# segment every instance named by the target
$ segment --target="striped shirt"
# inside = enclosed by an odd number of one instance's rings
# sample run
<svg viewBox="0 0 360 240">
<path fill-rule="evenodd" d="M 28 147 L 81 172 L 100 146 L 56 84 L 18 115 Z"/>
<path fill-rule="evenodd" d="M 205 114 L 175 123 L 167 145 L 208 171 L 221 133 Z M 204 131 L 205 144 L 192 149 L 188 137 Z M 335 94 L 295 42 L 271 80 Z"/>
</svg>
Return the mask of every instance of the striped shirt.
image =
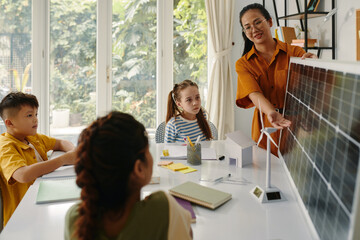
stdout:
<svg viewBox="0 0 360 240">
<path fill-rule="evenodd" d="M 200 128 L 198 124 L 197 119 L 193 120 L 189 120 L 185 119 L 181 116 L 178 116 L 171 118 L 168 122 L 165 129 L 165 136 L 164 143 L 184 142 L 184 138 L 187 138 L 188 135 L 192 142 L 195 142 L 198 136 L 200 136 L 200 141 L 204 141 L 206 140 L 206 136 L 205 135 Z M 206 113 L 204 113 L 205 119 L 207 119 L 207 117 Z"/>
</svg>

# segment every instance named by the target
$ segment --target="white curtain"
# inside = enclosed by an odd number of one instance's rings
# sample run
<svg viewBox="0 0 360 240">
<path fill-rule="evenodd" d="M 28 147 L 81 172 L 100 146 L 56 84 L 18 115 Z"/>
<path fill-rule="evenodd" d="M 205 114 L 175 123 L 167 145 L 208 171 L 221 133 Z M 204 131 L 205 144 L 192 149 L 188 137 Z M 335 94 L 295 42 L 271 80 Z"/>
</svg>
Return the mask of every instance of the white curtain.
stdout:
<svg viewBox="0 0 360 240">
<path fill-rule="evenodd" d="M 209 113 L 209 120 L 214 123 L 218 130 L 219 139 L 224 139 L 226 133 L 233 132 L 234 130 L 234 108 L 235 100 L 233 97 L 233 92 L 231 72 L 231 66 L 230 57 L 232 45 L 234 9 L 234 0 L 205 0 L 208 22 L 208 26 L 209 42 L 208 46 L 209 50 L 209 65 L 210 69 L 208 97 L 207 96 L 206 108 Z"/>
</svg>

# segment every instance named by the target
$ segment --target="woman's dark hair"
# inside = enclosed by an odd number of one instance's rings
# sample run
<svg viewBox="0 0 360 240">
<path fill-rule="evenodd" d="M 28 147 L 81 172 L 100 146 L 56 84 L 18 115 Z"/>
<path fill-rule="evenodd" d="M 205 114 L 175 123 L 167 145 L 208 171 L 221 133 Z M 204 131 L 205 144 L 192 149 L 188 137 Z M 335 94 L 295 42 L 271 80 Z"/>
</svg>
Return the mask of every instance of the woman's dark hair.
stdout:
<svg viewBox="0 0 360 240">
<path fill-rule="evenodd" d="M 181 114 L 181 112 L 176 103 L 176 101 L 180 101 L 181 99 L 181 91 L 185 89 L 190 86 L 194 86 L 198 89 L 198 85 L 194 82 L 190 80 L 185 80 L 178 84 L 175 84 L 173 90 L 169 92 L 168 98 L 167 111 L 166 122 L 167 122 L 173 117 L 175 117 Z M 207 140 L 213 139 L 210 127 L 206 119 L 205 119 L 202 107 L 200 107 L 200 111 L 198 112 L 196 116 L 198 124 L 200 128 L 206 137 Z"/>
<path fill-rule="evenodd" d="M 82 131 L 78 141 L 77 158 L 75 169 L 77 176 L 76 183 L 81 189 L 81 201 L 78 212 L 79 216 L 76 222 L 76 230 L 74 234 L 79 240 L 92 239 L 96 239 L 96 235 L 98 231 L 99 222 L 104 213 L 111 211 L 118 212 L 123 211 L 125 204 L 130 193 L 129 184 L 129 178 L 130 174 L 133 170 L 135 162 L 139 159 L 146 163 L 145 154 L 146 149 L 148 146 L 148 138 L 144 126 L 128 114 L 114 111 L 103 117 L 99 118 L 88 127 Z"/>
<path fill-rule="evenodd" d="M 260 11 L 261 13 L 265 18 L 267 20 L 271 19 L 271 17 L 269 13 L 264 7 L 263 5 L 257 3 L 253 3 L 244 7 L 241 11 L 239 15 L 239 19 L 242 29 L 243 27 L 241 20 L 244 14 L 249 10 L 256 9 Z M 245 43 L 243 52 L 242 56 L 243 56 L 250 51 L 254 44 L 254 43 L 247 38 L 245 33 L 246 32 L 242 31 L 242 35 Z"/>
</svg>

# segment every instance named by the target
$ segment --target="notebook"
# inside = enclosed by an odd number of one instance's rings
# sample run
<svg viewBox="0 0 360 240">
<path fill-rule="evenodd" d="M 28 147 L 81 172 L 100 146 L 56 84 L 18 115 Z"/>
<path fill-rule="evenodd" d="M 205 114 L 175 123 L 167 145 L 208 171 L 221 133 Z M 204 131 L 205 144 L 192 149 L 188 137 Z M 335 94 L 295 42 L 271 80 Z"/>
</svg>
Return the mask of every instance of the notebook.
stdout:
<svg viewBox="0 0 360 240">
<path fill-rule="evenodd" d="M 76 200 L 80 198 L 81 189 L 76 185 L 76 180 L 75 176 L 70 178 L 57 178 L 44 180 L 40 182 L 36 202 L 38 204 L 51 203 L 65 201 Z"/>
<path fill-rule="evenodd" d="M 187 146 L 171 145 L 167 145 L 163 148 L 168 150 L 169 156 L 164 156 L 162 152 L 162 155 L 159 157 L 162 159 L 169 159 L 186 160 L 187 158 Z M 202 147 L 201 150 L 201 159 L 204 160 L 217 160 L 216 156 L 216 152 L 215 149 Z"/>
<path fill-rule="evenodd" d="M 188 181 L 169 190 L 170 194 L 172 195 L 186 200 L 209 208 L 214 209 L 218 207 L 226 202 L 232 198 L 231 194 L 224 192 L 208 187 L 192 182 Z"/>
<path fill-rule="evenodd" d="M 190 202 L 186 200 L 176 197 L 174 197 L 175 199 L 182 207 L 190 212 L 192 220 L 190 221 L 193 223 L 197 222 L 196 221 L 196 216 L 192 206 Z"/>
<path fill-rule="evenodd" d="M 70 165 L 68 166 L 64 166 L 60 167 L 52 172 L 48 173 L 49 174 L 44 174 L 41 178 L 45 179 L 54 178 L 74 177 L 76 176 L 75 169 L 74 170 L 74 165 Z"/>
</svg>

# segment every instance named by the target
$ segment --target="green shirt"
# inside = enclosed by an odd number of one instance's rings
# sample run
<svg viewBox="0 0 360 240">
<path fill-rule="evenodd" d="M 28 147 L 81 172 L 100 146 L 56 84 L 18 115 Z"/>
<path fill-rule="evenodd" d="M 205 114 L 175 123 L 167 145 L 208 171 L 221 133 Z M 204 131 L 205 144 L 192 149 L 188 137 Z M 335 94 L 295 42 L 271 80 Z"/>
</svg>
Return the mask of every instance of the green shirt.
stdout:
<svg viewBox="0 0 360 240">
<path fill-rule="evenodd" d="M 147 199 L 137 202 L 134 206 L 125 226 L 114 240 L 131 239 L 150 239 L 154 240 L 159 239 L 175 239 L 172 237 L 175 233 L 177 239 L 190 239 L 190 224 L 191 220 L 190 213 L 183 209 L 176 202 L 170 195 L 160 191 L 150 195 Z M 71 237 L 75 230 L 75 223 L 78 216 L 78 209 L 79 203 L 74 205 L 68 210 L 65 221 L 65 239 L 76 239 Z M 97 240 L 110 240 L 100 228 Z M 179 232 L 183 234 L 179 237 Z"/>
</svg>

